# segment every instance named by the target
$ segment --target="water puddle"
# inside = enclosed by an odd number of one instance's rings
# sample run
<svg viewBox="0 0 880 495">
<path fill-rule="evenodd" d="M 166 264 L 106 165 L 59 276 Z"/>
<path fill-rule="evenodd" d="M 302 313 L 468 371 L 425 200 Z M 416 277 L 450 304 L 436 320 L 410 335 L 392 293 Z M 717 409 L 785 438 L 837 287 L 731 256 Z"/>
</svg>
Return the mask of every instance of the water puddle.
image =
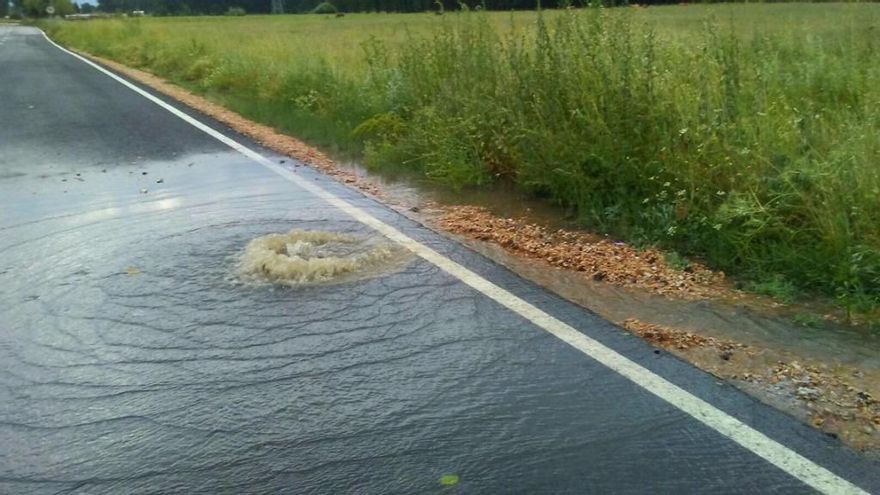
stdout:
<svg viewBox="0 0 880 495">
<path fill-rule="evenodd" d="M 340 161 L 335 164 L 341 169 L 346 170 L 379 186 L 383 193 L 383 198 L 399 206 L 412 206 L 433 203 L 439 205 L 468 205 L 482 207 L 495 215 L 507 218 L 521 218 L 531 223 L 539 224 L 552 229 L 562 228 L 576 230 L 583 227 L 577 224 L 572 213 L 548 202 L 536 200 L 523 191 L 510 184 L 498 184 L 481 187 L 470 187 L 456 190 L 431 182 L 407 172 L 378 172 L 371 170 L 356 162 L 350 161 Z M 431 215 L 430 211 L 420 210 L 421 216 Z"/>
<path fill-rule="evenodd" d="M 237 271 L 240 277 L 247 282 L 265 282 L 290 286 L 298 286 L 312 284 L 338 283 L 374 277 L 400 269 L 412 260 L 413 256 L 408 250 L 396 244 L 373 237 L 353 235 L 328 231 L 312 231 L 296 229 L 286 233 L 274 233 L 258 237 L 249 242 L 238 260 Z"/>
</svg>

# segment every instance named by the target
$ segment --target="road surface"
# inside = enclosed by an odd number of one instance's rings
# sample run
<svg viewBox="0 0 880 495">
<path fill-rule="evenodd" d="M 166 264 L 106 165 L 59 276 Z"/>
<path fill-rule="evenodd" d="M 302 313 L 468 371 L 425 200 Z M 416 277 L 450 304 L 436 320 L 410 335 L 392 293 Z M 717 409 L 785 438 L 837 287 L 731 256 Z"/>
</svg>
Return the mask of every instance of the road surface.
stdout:
<svg viewBox="0 0 880 495">
<path fill-rule="evenodd" d="M 880 490 L 880 464 L 848 449 L 838 441 L 768 407 L 412 221 L 314 171 L 282 159 L 206 117 L 120 81 L 53 45 L 35 28 L 0 26 L 0 435 L 0 493 L 708 493 L 862 493 Z M 294 288 L 240 283 L 233 270 L 235 257 L 252 237 L 295 228 L 387 236 L 418 254 L 407 266 L 366 280 Z"/>
</svg>

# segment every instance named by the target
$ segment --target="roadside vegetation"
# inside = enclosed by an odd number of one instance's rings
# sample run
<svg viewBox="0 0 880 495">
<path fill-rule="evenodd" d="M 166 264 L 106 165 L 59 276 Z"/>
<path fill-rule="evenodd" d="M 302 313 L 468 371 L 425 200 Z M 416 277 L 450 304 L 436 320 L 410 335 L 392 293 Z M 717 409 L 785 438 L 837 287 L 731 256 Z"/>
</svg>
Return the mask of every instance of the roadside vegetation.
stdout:
<svg viewBox="0 0 880 495">
<path fill-rule="evenodd" d="M 381 15 L 120 19 L 45 25 L 54 38 L 70 46 L 150 71 L 202 93 L 255 120 L 281 128 L 326 149 L 362 154 L 371 167 L 409 170 L 456 189 L 507 181 L 574 212 L 586 226 L 644 245 L 657 245 L 679 254 L 682 263 L 694 256 L 721 270 L 744 277 L 755 290 L 791 299 L 804 292 L 834 296 L 850 313 L 875 313 L 880 303 L 880 4 L 752 4 L 608 9 L 592 8 L 542 12 Z"/>
</svg>

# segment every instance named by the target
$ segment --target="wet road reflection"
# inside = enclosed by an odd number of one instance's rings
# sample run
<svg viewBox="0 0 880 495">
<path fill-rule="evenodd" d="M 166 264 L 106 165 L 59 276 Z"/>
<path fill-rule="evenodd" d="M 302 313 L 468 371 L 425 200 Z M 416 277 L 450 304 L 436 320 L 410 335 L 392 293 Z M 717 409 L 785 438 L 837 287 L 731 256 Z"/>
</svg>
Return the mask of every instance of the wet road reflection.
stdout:
<svg viewBox="0 0 880 495">
<path fill-rule="evenodd" d="M 20 28 L 0 51 L 0 61 L 29 60 L 14 71 L 0 71 L 0 87 L 12 88 L 0 105 L 0 150 L 15 140 L 16 153 L 0 155 L 0 170 L 14 171 L 0 183 L 0 493 L 575 493 L 590 492 L 641 493 L 709 491 L 803 493 L 805 485 L 419 258 L 379 276 L 333 284 L 294 286 L 242 283 L 235 271 L 237 257 L 252 238 L 300 228 L 369 237 L 377 235 L 303 190 L 234 153 L 117 84 L 49 46 L 32 29 Z M 860 474 L 863 464 L 853 453 L 701 374 L 472 253 L 303 167 L 294 170 L 415 238 L 532 301 L 704 397 L 813 453 L 841 472 Z M 35 114 L 24 111 L 37 90 L 56 111 Z M 87 119 L 58 130 L 56 113 L 70 117 L 83 108 Z M 58 140 L 41 140 L 51 129 L 60 134 Z M 76 151 L 67 162 L 61 158 L 69 145 Z"/>
</svg>

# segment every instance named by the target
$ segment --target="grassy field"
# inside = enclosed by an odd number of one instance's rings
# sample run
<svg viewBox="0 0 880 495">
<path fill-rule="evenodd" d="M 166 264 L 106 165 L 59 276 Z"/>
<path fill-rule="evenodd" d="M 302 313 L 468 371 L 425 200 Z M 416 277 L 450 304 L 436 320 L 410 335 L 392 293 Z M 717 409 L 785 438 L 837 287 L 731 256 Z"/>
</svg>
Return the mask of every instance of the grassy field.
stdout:
<svg viewBox="0 0 880 495">
<path fill-rule="evenodd" d="M 788 295 L 805 290 L 835 296 L 848 310 L 876 310 L 880 291 L 880 4 L 724 4 L 718 5 L 505 13 L 369 14 L 334 17 L 308 16 L 110 20 L 47 25 L 53 37 L 66 44 L 153 72 L 209 96 L 250 117 L 285 130 L 330 151 L 362 153 L 370 166 L 410 169 L 456 188 L 508 180 L 540 197 L 575 210 L 585 225 L 643 244 L 654 244 L 705 260 L 712 266 L 750 278 L 756 290 Z"/>
</svg>

